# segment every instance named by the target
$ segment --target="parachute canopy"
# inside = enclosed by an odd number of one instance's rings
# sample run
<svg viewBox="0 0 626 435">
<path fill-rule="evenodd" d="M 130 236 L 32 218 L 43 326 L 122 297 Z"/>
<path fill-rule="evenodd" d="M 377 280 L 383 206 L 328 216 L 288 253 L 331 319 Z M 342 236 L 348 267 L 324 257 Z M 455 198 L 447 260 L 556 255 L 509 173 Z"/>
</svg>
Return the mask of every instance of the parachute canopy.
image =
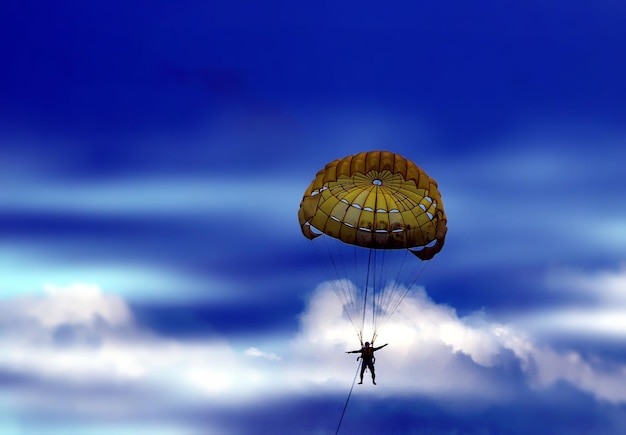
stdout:
<svg viewBox="0 0 626 435">
<path fill-rule="evenodd" d="M 297 214 L 303 235 L 311 240 L 323 234 L 340 240 L 346 243 L 372 249 L 408 249 L 421 260 L 428 260 L 434 257 L 443 247 L 447 230 L 447 220 L 437 182 L 414 163 L 398 154 L 386 151 L 370 151 L 356 154 L 332 161 L 319 171 L 305 192 Z"/>
</svg>

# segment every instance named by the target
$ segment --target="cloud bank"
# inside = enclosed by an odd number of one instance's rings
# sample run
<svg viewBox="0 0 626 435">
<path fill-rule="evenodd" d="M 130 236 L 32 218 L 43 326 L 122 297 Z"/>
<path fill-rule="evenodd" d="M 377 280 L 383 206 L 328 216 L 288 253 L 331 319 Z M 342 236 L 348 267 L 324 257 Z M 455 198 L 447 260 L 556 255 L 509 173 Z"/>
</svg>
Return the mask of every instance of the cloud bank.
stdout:
<svg viewBox="0 0 626 435">
<path fill-rule="evenodd" d="M 343 353 L 359 347 L 356 336 L 331 288 L 332 283 L 324 283 L 312 294 L 306 311 L 301 314 L 301 330 L 293 337 L 268 337 L 267 341 L 252 343 L 213 337 L 191 340 L 164 338 L 138 325 L 123 298 L 104 292 L 95 285 L 78 283 L 64 288 L 48 285 L 43 296 L 24 296 L 0 302 L 0 325 L 2 348 L 0 367 L 6 387 L 3 396 L 10 393 L 17 414 L 66 415 L 68 410 L 86 420 L 122 421 L 130 417 L 147 422 L 160 413 L 177 425 L 186 408 L 206 408 L 214 410 L 253 408 L 272 399 L 345 393 L 358 366 L 353 356 Z M 365 383 L 359 391 L 371 397 L 424 395 L 441 402 L 456 398 L 488 403 L 512 400 L 519 385 L 506 378 L 516 372 L 522 384 L 540 391 L 563 381 L 600 401 L 617 405 L 626 404 L 626 364 L 589 358 L 574 349 L 559 350 L 534 342 L 532 334 L 515 325 L 493 322 L 483 311 L 460 317 L 451 307 L 434 303 L 423 289 L 417 289 L 406 300 L 379 336 L 378 344 L 391 343 L 377 354 L 377 388 Z M 615 278 L 620 286 L 624 275 L 622 270 Z M 66 398 L 62 403 L 56 400 L 60 393 Z"/>
</svg>

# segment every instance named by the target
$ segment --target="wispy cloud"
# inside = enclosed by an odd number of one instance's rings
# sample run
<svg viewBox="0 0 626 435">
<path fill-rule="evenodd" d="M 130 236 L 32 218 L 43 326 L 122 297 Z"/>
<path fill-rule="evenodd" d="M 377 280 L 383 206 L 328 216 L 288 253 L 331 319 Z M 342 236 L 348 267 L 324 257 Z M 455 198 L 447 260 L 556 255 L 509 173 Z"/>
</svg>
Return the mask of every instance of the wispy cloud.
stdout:
<svg viewBox="0 0 626 435">
<path fill-rule="evenodd" d="M 546 289 L 553 295 L 558 295 L 562 302 L 559 307 L 523 313 L 512 313 L 512 320 L 524 328 L 540 336 L 573 336 L 586 339 L 594 338 L 599 339 L 626 339 L 626 267 L 622 267 L 614 270 L 603 270 L 587 273 L 570 269 L 559 269 L 550 271 L 546 277 Z"/>
<path fill-rule="evenodd" d="M 83 249 L 70 256 L 70 242 L 57 244 L 42 244 L 38 250 L 35 243 L 6 243 L 0 250 L 0 274 L 3 278 L 0 282 L 0 299 L 32 294 L 43 296 L 45 287 L 49 282 L 61 287 L 71 286 L 76 282 L 98 283 L 105 288 L 115 288 L 117 293 L 130 300 L 179 300 L 193 297 L 198 294 L 202 294 L 204 298 L 223 298 L 228 296 L 228 292 L 218 291 L 228 287 L 227 283 L 209 279 L 191 276 L 171 268 L 150 264 L 141 258 L 130 260 L 99 260 L 96 255 L 91 256 Z M 173 293 L 171 288 L 176 288 L 177 292 Z M 47 253 L 45 247 L 49 248 Z"/>
<path fill-rule="evenodd" d="M 239 176 L 235 177 L 185 179 L 180 177 L 168 179 L 164 177 L 154 178 L 122 178 L 110 181 L 86 181 L 82 183 L 70 183 L 57 181 L 20 183 L 11 189 L 0 191 L 0 209 L 46 213 L 70 213 L 90 215 L 121 216 L 153 215 L 158 216 L 176 216 L 195 215 L 199 213 L 211 213 L 218 216 L 233 215 L 247 211 L 254 212 L 255 219 L 272 217 L 272 221 L 281 216 L 293 217 L 293 209 L 299 202 L 302 192 L 306 186 L 299 187 L 297 183 L 269 178 Z"/>
<path fill-rule="evenodd" d="M 517 146 L 509 146 L 506 151 L 476 153 L 463 160 L 453 158 L 438 165 L 436 169 L 449 219 L 450 234 L 455 231 L 454 238 L 447 248 L 447 254 L 459 258 L 458 263 L 472 268 L 477 265 L 524 264 L 558 260 L 562 262 L 587 260 L 591 256 L 622 255 L 626 253 L 624 241 L 626 230 L 623 217 L 626 213 L 626 204 L 620 198 L 624 178 L 619 163 L 622 152 L 605 146 L 598 146 L 595 152 L 587 154 L 580 152 L 580 140 L 572 141 L 573 151 L 564 146 L 554 146 L 553 141 L 560 145 L 564 139 L 538 139 L 528 136 L 524 140 L 516 139 Z M 470 259 L 466 252 L 474 252 Z"/>
</svg>

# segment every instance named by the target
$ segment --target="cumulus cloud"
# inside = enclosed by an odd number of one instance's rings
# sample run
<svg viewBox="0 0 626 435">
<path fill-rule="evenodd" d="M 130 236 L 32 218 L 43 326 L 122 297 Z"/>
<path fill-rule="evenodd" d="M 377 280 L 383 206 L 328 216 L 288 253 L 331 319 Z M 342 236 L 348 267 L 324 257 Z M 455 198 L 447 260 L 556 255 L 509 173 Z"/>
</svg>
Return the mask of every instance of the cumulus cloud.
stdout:
<svg viewBox="0 0 626 435">
<path fill-rule="evenodd" d="M 356 335 L 329 283 L 322 284 L 313 294 L 300 319 L 301 329 L 288 340 L 255 341 L 255 345 L 208 338 L 186 341 L 161 337 L 137 325 L 127 304 L 119 296 L 106 293 L 96 286 L 78 283 L 67 287 L 47 286 L 43 296 L 31 296 L 0 301 L 2 351 L 0 355 L 0 370 L 27 380 L 29 394 L 15 394 L 22 406 L 63 413 L 70 402 L 84 415 L 110 419 L 125 418 L 129 412 L 152 416 L 172 407 L 211 405 L 214 410 L 294 395 L 343 394 L 358 367 L 356 356 L 344 354 L 359 347 Z M 545 345 L 538 345 L 518 325 L 493 322 L 484 311 L 460 317 L 453 308 L 433 302 L 423 289 L 415 289 L 380 333 L 376 345 L 390 343 L 377 354 L 377 389 L 364 385 L 373 396 L 425 394 L 436 400 L 454 397 L 490 401 L 514 397 L 515 392 L 502 376 L 501 367 L 516 364 L 530 387 L 540 389 L 565 381 L 601 400 L 617 403 L 626 403 L 626 366 L 617 364 L 608 367 L 601 362 L 588 360 L 576 351 L 558 351 Z M 107 384 L 105 401 L 98 392 Z M 56 398 L 60 392 L 67 398 L 62 404 Z M 111 394 L 119 406 L 109 406 Z M 12 385 L 12 390 L 20 390 L 21 385 Z"/>
<path fill-rule="evenodd" d="M 626 402 L 626 364 L 608 368 L 585 360 L 580 353 L 575 351 L 558 352 L 548 347 L 537 347 L 530 343 L 524 342 L 512 347 L 516 355 L 522 362 L 522 366 L 527 373 L 532 386 L 538 388 L 547 387 L 558 381 L 565 381 L 579 389 L 589 393 L 600 400 L 618 404 Z"/>
<path fill-rule="evenodd" d="M 26 296 L 0 301 L 0 373 L 4 381 L 13 379 L 0 395 L 10 394 L 14 413 L 18 415 L 56 415 L 60 418 L 105 420 L 107 424 L 117 421 L 121 423 L 129 418 L 149 424 L 158 415 L 173 422 L 180 418 L 177 412 L 185 413 L 184 409 L 213 404 L 212 408 L 236 406 L 270 384 L 270 375 L 261 364 L 248 362 L 248 357 L 220 338 L 184 341 L 161 337 L 137 325 L 130 309 L 122 297 L 102 291 L 97 285 L 76 283 L 67 287 L 47 285 L 43 296 Z M 230 433 L 219 426 L 204 425 L 201 432 L 180 430 L 175 433 Z M 278 355 L 258 350 L 254 353 L 269 362 L 279 359 Z"/>
<path fill-rule="evenodd" d="M 405 299 L 393 317 L 380 332 L 375 345 L 390 343 L 377 356 L 377 378 L 384 387 L 384 395 L 391 391 L 407 394 L 424 394 L 465 397 L 470 395 L 486 399 L 506 396 L 510 393 L 505 386 L 493 381 L 487 369 L 495 367 L 512 357 L 514 346 L 522 349 L 529 343 L 521 332 L 512 330 L 510 326 L 490 321 L 480 312 L 460 318 L 452 307 L 434 303 L 423 289 L 418 289 Z M 344 385 L 347 374 L 356 369 L 356 363 L 351 355 L 347 356 L 342 352 L 358 348 L 359 344 L 354 330 L 343 314 L 332 289 L 332 282 L 319 287 L 301 319 L 302 328 L 300 334 L 293 341 L 292 348 L 303 361 L 298 366 L 307 368 L 303 376 L 320 385 Z"/>
<path fill-rule="evenodd" d="M 63 289 L 52 285 L 45 286 L 45 296 L 29 296 L 3 301 L 0 305 L 3 351 L 0 357 L 0 367 L 9 371 L 52 379 L 60 379 L 72 382 L 131 382 L 164 384 L 176 379 L 210 393 L 220 389 L 217 382 L 207 387 L 213 381 L 226 382 L 230 377 L 230 364 L 235 360 L 234 351 L 225 343 L 218 341 L 184 343 L 161 338 L 136 326 L 129 308 L 124 300 L 117 295 L 104 293 L 97 285 L 77 283 Z M 225 366 L 215 368 L 216 361 Z"/>
<path fill-rule="evenodd" d="M 532 330 L 528 331 L 515 324 L 494 322 L 482 311 L 461 317 L 450 307 L 434 303 L 421 288 L 405 300 L 394 317 L 380 334 L 377 344 L 389 341 L 390 346 L 381 351 L 377 363 L 386 389 L 400 390 L 406 393 L 417 392 L 440 394 L 445 392 L 457 395 L 471 394 L 476 397 L 502 397 L 508 394 L 499 383 L 488 376 L 482 368 L 495 368 L 513 359 L 525 375 L 528 385 L 534 388 L 546 388 L 559 381 L 565 381 L 599 399 L 617 403 L 626 402 L 626 365 L 618 365 L 608 368 L 599 361 L 587 361 L 579 351 L 558 351 L 548 346 L 535 344 L 532 337 Z M 345 377 L 346 365 L 340 363 L 337 353 L 354 348 L 356 338 L 350 340 L 345 337 L 356 336 L 337 306 L 331 283 L 320 287 L 302 318 L 302 331 L 295 343 L 299 356 L 311 352 L 310 358 L 314 363 L 309 366 L 308 376 L 317 382 L 331 384 Z M 327 365 L 320 365 L 323 360 L 332 361 L 337 370 L 329 370 Z"/>
</svg>

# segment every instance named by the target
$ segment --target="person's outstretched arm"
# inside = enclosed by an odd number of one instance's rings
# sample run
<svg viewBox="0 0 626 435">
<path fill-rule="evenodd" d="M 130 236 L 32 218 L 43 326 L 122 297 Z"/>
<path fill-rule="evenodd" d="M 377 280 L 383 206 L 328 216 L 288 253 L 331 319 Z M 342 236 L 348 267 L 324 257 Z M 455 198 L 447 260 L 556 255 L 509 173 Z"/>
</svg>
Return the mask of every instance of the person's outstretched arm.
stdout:
<svg viewBox="0 0 626 435">
<path fill-rule="evenodd" d="M 387 346 L 389 344 L 387 343 L 379 347 L 374 348 L 373 351 L 376 351 L 381 349 Z"/>
<path fill-rule="evenodd" d="M 346 353 L 359 353 L 361 352 L 360 348 L 359 350 L 349 351 L 344 352 Z"/>
</svg>

